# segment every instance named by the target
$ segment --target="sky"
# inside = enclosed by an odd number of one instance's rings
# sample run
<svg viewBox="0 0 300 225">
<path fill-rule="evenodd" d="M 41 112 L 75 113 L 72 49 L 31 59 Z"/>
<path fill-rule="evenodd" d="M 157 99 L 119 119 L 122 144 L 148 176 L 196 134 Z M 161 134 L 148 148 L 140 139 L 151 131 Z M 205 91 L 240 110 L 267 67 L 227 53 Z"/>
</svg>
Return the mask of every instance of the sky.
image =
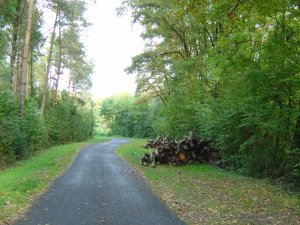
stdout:
<svg viewBox="0 0 300 225">
<path fill-rule="evenodd" d="M 87 31 L 87 36 L 82 40 L 85 46 L 88 59 L 92 59 L 95 65 L 94 72 L 92 76 L 93 86 L 91 92 L 95 97 L 103 98 L 122 92 L 128 92 L 134 95 L 135 87 L 135 75 L 127 75 L 123 70 L 131 65 L 131 57 L 137 55 L 143 51 L 144 45 L 143 39 L 139 36 L 143 29 L 137 24 L 132 25 L 130 16 L 129 14 L 121 17 L 117 17 L 115 9 L 121 5 L 121 0 L 97 0 L 96 5 L 89 7 L 86 13 L 87 20 L 93 24 Z"/>
</svg>

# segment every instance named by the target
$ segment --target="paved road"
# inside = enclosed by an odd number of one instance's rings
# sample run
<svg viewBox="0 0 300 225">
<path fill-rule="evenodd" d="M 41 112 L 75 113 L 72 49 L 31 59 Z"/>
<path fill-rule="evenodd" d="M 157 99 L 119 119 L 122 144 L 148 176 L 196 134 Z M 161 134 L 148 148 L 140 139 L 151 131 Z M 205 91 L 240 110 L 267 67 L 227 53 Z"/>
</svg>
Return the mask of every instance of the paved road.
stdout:
<svg viewBox="0 0 300 225">
<path fill-rule="evenodd" d="M 66 173 L 52 182 L 48 191 L 33 204 L 26 216 L 27 218 L 16 222 L 15 225 L 23 225 L 27 224 L 42 225 L 88 225 L 99 224 L 126 225 L 139 224 L 144 225 L 148 224 L 155 225 L 180 225 L 185 223 L 179 220 L 160 199 L 151 192 L 151 189 L 141 177 L 137 175 L 134 171 L 128 164 L 114 154 L 114 149 L 127 141 L 120 139 L 113 139 L 109 142 L 90 145 L 82 148 L 79 152 L 74 162 Z"/>
</svg>

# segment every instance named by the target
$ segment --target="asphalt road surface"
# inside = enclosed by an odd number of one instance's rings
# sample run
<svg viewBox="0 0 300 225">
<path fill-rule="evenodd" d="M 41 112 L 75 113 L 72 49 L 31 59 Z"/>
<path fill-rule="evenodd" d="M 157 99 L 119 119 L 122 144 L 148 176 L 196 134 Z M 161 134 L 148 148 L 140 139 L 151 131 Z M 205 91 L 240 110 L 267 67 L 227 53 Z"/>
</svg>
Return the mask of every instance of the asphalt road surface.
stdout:
<svg viewBox="0 0 300 225">
<path fill-rule="evenodd" d="M 89 145 L 82 148 L 79 152 L 70 168 L 63 175 L 52 182 L 47 192 L 36 200 L 30 208 L 24 219 L 17 221 L 14 225 L 23 225 L 27 224 L 42 225 L 90 225 L 99 224 L 126 225 L 139 224 L 144 225 L 148 224 L 155 225 L 180 225 L 185 223 L 179 220 L 170 210 L 151 190 L 145 181 L 124 161 L 114 154 L 115 148 L 128 141 L 123 139 L 111 139 L 110 142 Z"/>
</svg>

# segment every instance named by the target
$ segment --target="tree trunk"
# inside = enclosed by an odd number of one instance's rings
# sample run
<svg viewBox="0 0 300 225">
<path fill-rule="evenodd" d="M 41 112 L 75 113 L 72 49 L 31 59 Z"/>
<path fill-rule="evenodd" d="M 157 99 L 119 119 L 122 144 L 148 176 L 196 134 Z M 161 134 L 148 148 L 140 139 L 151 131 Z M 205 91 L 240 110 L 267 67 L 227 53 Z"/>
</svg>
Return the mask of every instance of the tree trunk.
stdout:
<svg viewBox="0 0 300 225">
<path fill-rule="evenodd" d="M 71 71 L 69 71 L 68 84 L 68 101 L 70 97 L 71 82 L 72 76 Z M 70 57 L 69 61 L 71 62 L 71 54 Z"/>
<path fill-rule="evenodd" d="M 24 50 L 23 55 L 22 65 L 21 84 L 20 94 L 21 98 L 20 107 L 20 117 L 23 117 L 24 111 L 24 102 L 26 94 L 27 80 L 27 76 L 28 58 L 28 51 L 30 39 L 31 24 L 32 18 L 32 14 L 34 2 L 34 0 L 30 0 L 28 11 L 27 28 L 26 33 Z"/>
<path fill-rule="evenodd" d="M 16 60 L 16 64 L 14 80 L 14 93 L 18 93 L 20 92 L 21 80 L 19 76 L 21 71 L 20 70 L 20 63 L 22 60 L 21 51 L 19 50 L 17 51 Z M 18 41 L 18 46 L 20 46 L 20 37 Z M 22 68 L 21 69 L 22 71 Z"/>
<path fill-rule="evenodd" d="M 52 108 L 56 107 L 55 106 L 56 101 L 58 92 L 58 88 L 60 76 L 61 70 L 62 54 L 61 37 L 61 27 L 59 24 L 59 57 L 58 55 L 59 59 L 58 65 L 57 76 L 55 86 L 55 90 L 52 103 Z M 60 21 L 60 11 L 59 13 L 59 23 Z"/>
<path fill-rule="evenodd" d="M 15 83 L 15 65 L 17 53 L 17 48 L 18 30 L 19 26 L 22 20 L 21 21 L 22 16 L 20 12 L 21 6 L 21 0 L 18 0 L 17 3 L 16 12 L 16 16 L 13 25 L 13 30 L 11 46 L 11 50 L 10 67 L 10 91 L 12 95 L 16 89 L 14 88 L 16 84 Z"/>
<path fill-rule="evenodd" d="M 31 51 L 31 57 L 30 66 L 31 64 L 30 69 L 30 95 L 32 99 L 34 96 L 34 85 L 33 70 L 33 56 L 32 58 L 33 54 L 33 51 Z"/>
<path fill-rule="evenodd" d="M 49 54 L 47 62 L 47 67 L 46 71 L 44 87 L 43 94 L 42 102 L 41 107 L 41 114 L 45 113 L 44 112 L 45 103 L 46 99 L 47 91 L 48 84 L 49 74 L 51 63 L 52 53 L 54 41 L 56 27 L 57 23 L 58 15 L 58 11 L 57 9 L 56 15 L 55 22 L 54 24 L 52 36 L 50 46 Z"/>
</svg>

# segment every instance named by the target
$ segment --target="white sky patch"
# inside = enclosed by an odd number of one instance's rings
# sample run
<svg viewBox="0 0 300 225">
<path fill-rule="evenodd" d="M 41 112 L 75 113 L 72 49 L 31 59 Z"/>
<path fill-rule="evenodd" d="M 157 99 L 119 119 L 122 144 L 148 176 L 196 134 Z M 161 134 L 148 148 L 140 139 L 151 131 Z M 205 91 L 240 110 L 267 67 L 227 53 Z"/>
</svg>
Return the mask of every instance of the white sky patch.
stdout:
<svg viewBox="0 0 300 225">
<path fill-rule="evenodd" d="M 83 42 L 86 47 L 86 53 L 89 59 L 92 59 L 95 65 L 94 72 L 92 76 L 93 83 L 92 94 L 97 97 L 107 97 L 117 93 L 124 92 L 134 93 L 136 85 L 134 75 L 127 75 L 124 71 L 125 68 L 131 65 L 131 57 L 140 54 L 144 48 L 144 42 L 139 36 L 142 31 L 142 27 L 137 24 L 131 25 L 131 21 L 130 14 L 121 17 L 117 17 L 115 9 L 121 5 L 121 0 L 98 0 L 96 4 L 89 7 L 86 13 L 87 20 L 93 24 L 87 31 L 87 37 L 83 38 Z"/>
</svg>

